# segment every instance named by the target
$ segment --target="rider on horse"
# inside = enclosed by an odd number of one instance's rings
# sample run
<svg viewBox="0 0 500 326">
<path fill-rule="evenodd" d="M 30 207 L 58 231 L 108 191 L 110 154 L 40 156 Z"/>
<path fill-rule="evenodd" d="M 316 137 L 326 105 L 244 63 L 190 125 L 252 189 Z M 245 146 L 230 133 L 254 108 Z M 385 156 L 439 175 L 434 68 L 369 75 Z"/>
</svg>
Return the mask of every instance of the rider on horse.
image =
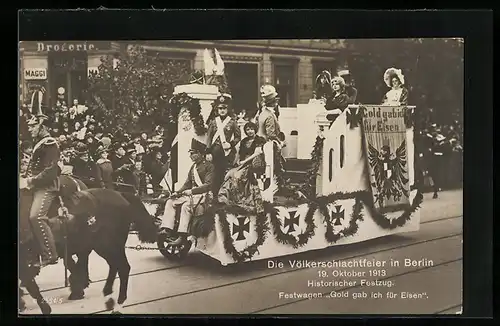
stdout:
<svg viewBox="0 0 500 326">
<path fill-rule="evenodd" d="M 58 261 L 58 256 L 54 239 L 52 232 L 48 224 L 48 218 L 47 214 L 52 203 L 58 197 L 59 186 L 59 182 L 58 178 L 61 173 L 61 169 L 58 163 L 60 159 L 60 150 L 56 139 L 50 136 L 48 129 L 43 123 L 48 118 L 44 115 L 33 116 L 28 122 L 28 127 L 35 145 L 34 146 L 29 171 L 30 176 L 26 180 L 27 187 L 33 190 L 33 200 L 30 212 L 30 222 L 33 233 L 41 248 L 42 256 L 42 266 L 50 264 L 56 264 Z"/>
</svg>

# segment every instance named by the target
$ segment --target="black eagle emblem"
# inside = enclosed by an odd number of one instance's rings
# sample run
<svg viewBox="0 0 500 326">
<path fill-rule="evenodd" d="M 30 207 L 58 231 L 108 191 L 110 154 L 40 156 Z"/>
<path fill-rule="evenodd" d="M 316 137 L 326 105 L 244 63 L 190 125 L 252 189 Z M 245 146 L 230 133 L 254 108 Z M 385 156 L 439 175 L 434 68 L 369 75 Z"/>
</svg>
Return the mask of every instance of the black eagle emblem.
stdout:
<svg viewBox="0 0 500 326">
<path fill-rule="evenodd" d="M 372 182 L 372 187 L 376 188 L 378 193 L 374 195 L 376 204 L 378 202 L 381 207 L 383 204 L 384 200 L 388 200 L 392 197 L 395 202 L 399 201 L 403 195 L 408 197 L 408 191 L 405 186 L 408 183 L 409 179 L 405 177 L 407 172 L 406 168 L 407 162 L 406 143 L 404 139 L 394 154 L 392 153 L 387 143 L 382 146 L 380 152 L 370 144 L 368 144 L 368 157 L 369 163 L 374 172 L 375 182 Z"/>
</svg>

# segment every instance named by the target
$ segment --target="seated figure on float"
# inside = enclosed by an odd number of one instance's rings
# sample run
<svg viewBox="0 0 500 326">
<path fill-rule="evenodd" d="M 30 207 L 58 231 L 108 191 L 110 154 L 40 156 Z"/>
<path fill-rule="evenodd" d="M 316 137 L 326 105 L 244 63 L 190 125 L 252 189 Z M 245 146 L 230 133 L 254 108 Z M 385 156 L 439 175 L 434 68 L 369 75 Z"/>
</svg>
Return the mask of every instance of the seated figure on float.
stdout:
<svg viewBox="0 0 500 326">
<path fill-rule="evenodd" d="M 266 142 L 264 138 L 256 135 L 257 131 L 257 126 L 251 122 L 247 122 L 244 128 L 246 136 L 240 143 L 236 159 L 236 167 L 230 170 L 226 175 L 223 183 L 218 193 L 218 202 L 230 206 L 237 205 L 250 212 L 261 213 L 264 209 L 262 195 L 258 183 L 257 178 L 265 172 L 265 165 L 262 147 Z"/>
<path fill-rule="evenodd" d="M 187 179 L 185 183 L 178 191 L 173 193 L 167 201 L 162 219 L 160 235 L 178 235 L 168 244 L 175 245 L 179 245 L 186 241 L 188 234 L 188 228 L 193 215 L 200 215 L 199 210 L 205 208 L 211 204 L 214 178 L 214 165 L 205 159 L 206 145 L 193 138 L 189 153 L 192 161 L 194 162 L 189 171 Z M 177 208 L 180 208 L 179 222 L 177 231 L 174 230 L 175 223 L 177 216 Z"/>
</svg>

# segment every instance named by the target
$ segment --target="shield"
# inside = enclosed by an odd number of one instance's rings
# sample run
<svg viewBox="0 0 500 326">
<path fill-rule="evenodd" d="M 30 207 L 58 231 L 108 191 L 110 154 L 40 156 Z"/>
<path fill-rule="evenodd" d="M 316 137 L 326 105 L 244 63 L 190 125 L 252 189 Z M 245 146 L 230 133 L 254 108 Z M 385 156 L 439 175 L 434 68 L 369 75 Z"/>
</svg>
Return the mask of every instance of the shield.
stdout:
<svg viewBox="0 0 500 326">
<path fill-rule="evenodd" d="M 233 245 L 237 252 L 241 252 L 250 246 L 256 243 L 258 236 L 256 230 L 256 216 L 252 215 L 247 216 L 243 215 L 236 215 L 229 213 L 227 215 L 227 221 L 229 225 L 229 229 L 231 237 L 233 241 Z"/>
<path fill-rule="evenodd" d="M 270 187 L 271 183 L 271 178 L 266 175 L 265 173 L 261 174 L 254 173 L 255 178 L 257 181 L 258 186 L 261 191 L 265 191 Z"/>
<path fill-rule="evenodd" d="M 276 208 L 276 217 L 280 221 L 281 227 L 281 232 L 285 234 L 291 235 L 297 238 L 299 235 L 304 233 L 307 227 L 306 223 L 305 218 L 309 209 L 307 204 L 303 204 L 296 207 L 288 207 L 288 208 L 280 206 Z"/>
</svg>

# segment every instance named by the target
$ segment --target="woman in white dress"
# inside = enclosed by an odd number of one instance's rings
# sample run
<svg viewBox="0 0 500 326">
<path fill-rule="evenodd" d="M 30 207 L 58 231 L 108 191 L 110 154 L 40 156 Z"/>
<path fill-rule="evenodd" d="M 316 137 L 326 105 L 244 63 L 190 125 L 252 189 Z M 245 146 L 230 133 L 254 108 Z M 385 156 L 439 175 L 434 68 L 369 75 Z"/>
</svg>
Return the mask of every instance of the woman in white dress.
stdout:
<svg viewBox="0 0 500 326">
<path fill-rule="evenodd" d="M 388 68 L 384 74 L 384 80 L 386 84 L 390 89 L 385 95 L 383 101 L 383 105 L 392 105 L 396 106 L 408 104 L 408 90 L 404 86 L 405 82 L 404 77 L 400 69 Z"/>
</svg>

